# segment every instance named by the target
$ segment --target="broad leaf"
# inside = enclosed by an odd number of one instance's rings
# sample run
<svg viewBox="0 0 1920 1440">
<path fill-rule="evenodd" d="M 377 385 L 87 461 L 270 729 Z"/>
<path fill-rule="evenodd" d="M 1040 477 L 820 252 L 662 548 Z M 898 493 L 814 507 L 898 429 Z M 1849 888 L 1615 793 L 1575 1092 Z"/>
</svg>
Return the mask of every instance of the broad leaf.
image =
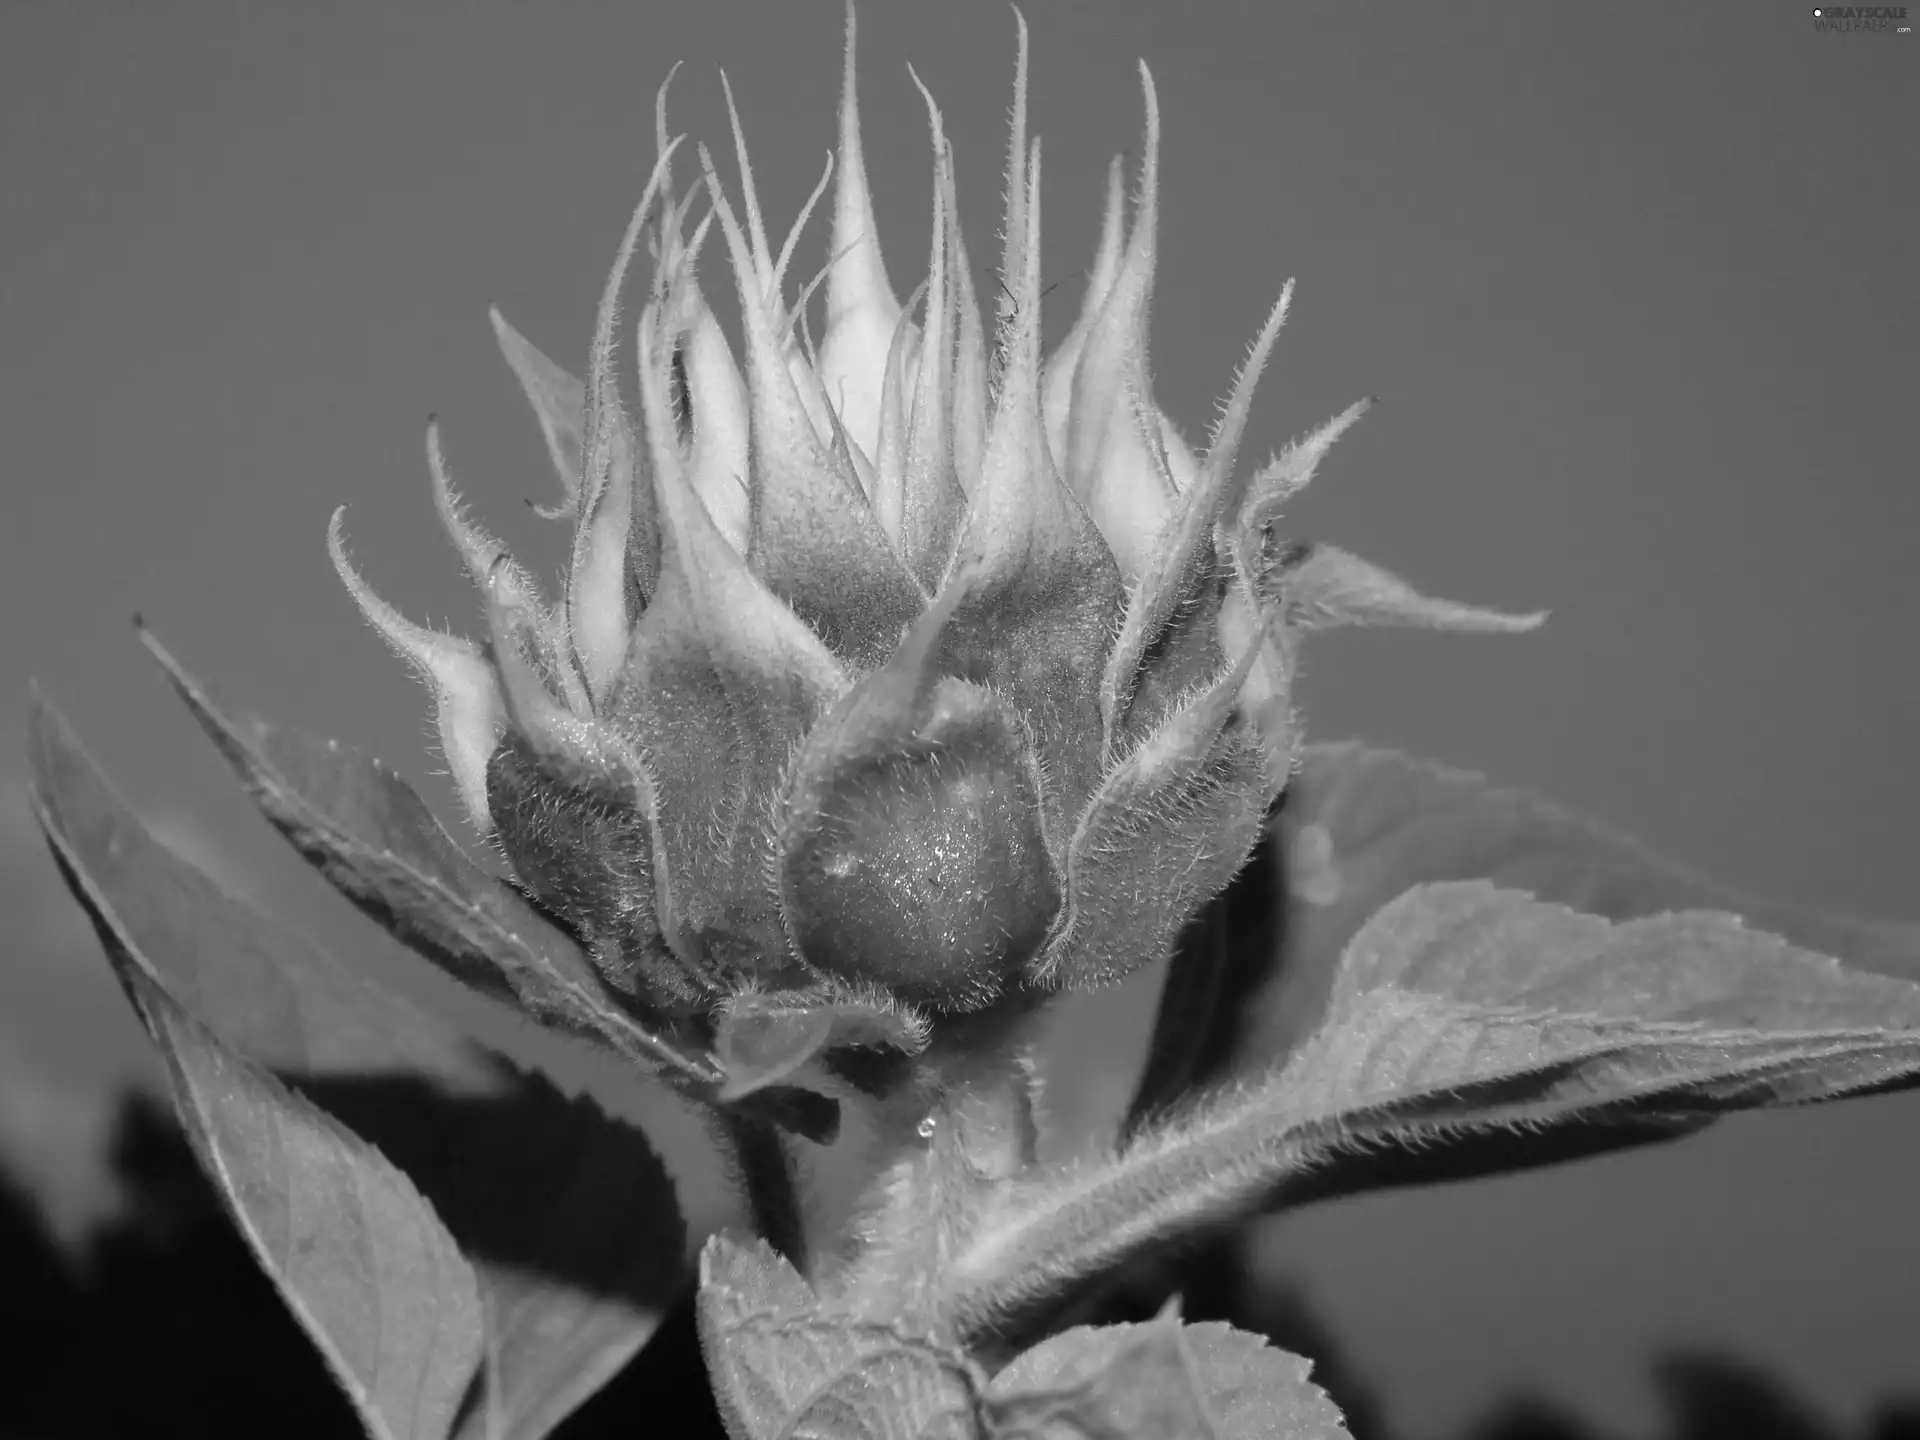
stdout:
<svg viewBox="0 0 1920 1440">
<path fill-rule="evenodd" d="M 806 1400 L 782 1434 L 783 1440 L 979 1440 L 975 1418 L 975 1374 L 961 1354 L 893 1325 L 816 1319 L 751 1326 L 746 1344 L 800 1348 L 835 1361 L 828 1379 Z"/>
<path fill-rule="evenodd" d="M 717 1400 L 732 1440 L 949 1440 L 971 1440 L 978 1377 L 964 1356 L 903 1320 L 892 1324 L 823 1311 L 807 1283 L 763 1240 L 748 1247 L 715 1235 L 703 1253 L 698 1311 L 701 1340 Z"/>
<path fill-rule="evenodd" d="M 83 751 L 62 718 L 37 694 L 28 731 L 36 810 L 66 879 L 121 967 L 152 977 L 226 1044 L 275 1070 L 279 1079 L 397 1164 L 431 1201 L 476 1272 L 490 1335 L 487 1388 L 470 1400 L 459 1434 L 501 1440 L 534 1440 L 607 1379 L 650 1336 L 684 1277 L 684 1232 L 669 1178 L 639 1132 L 607 1117 L 586 1099 L 569 1101 L 543 1079 L 513 1073 L 503 1061 L 347 969 L 305 937 L 256 913 L 152 837 Z"/>
<path fill-rule="evenodd" d="M 324 1108 L 381 1146 L 432 1201 L 478 1272 L 488 1327 L 487 1372 L 460 1421 L 459 1440 L 537 1440 L 610 1379 L 652 1336 L 686 1280 L 684 1227 L 670 1178 L 640 1132 L 606 1116 L 590 1098 L 567 1099 L 541 1077 L 525 1076 L 500 1095 L 470 1101 L 455 1099 L 427 1086 L 394 1081 L 304 1080 L 300 1087 Z"/>
<path fill-rule="evenodd" d="M 1911 1081 L 1920 1071 L 1920 985 L 1848 969 L 1721 913 L 1689 911 L 1616 923 L 1476 881 L 1420 886 L 1388 905 L 1354 937 L 1338 967 L 1326 1018 L 1288 1065 L 1294 1104 L 1319 1108 L 1327 1118 L 1358 1115 L 1369 1136 L 1402 1130 L 1397 1114 L 1446 1115 L 1448 1125 L 1555 1121 L 1610 1110 L 1680 1119 L 1746 1106 L 1819 1100 Z M 1492 1103 L 1478 1091 L 1494 1083 L 1502 1088 Z"/>
<path fill-rule="evenodd" d="M 37 817 L 76 897 L 189 1010 L 249 1057 L 285 1075 L 418 1073 L 461 1092 L 491 1091 L 499 1084 L 495 1066 L 449 1029 L 399 997 L 379 992 L 304 935 L 281 926 L 231 898 L 212 878 L 156 840 L 107 781 L 58 711 L 36 689 L 31 698 L 27 742 Z"/>
<path fill-rule="evenodd" d="M 984 1397 L 988 1434 L 996 1440 L 1104 1440 L 1150 1436 L 1173 1440 L 1350 1440 L 1337 1408 L 1309 1378 L 1309 1361 L 1270 1346 L 1263 1337 L 1219 1323 L 1182 1324 L 1170 1307 L 1159 1319 L 1143 1324 L 1070 1328 L 1024 1352 L 996 1376 Z"/>
<path fill-rule="evenodd" d="M 641 1065 L 694 1085 L 716 1078 L 708 1068 L 641 1028 L 610 999 L 581 948 L 504 882 L 470 861 L 417 794 L 395 773 L 369 756 L 241 712 L 229 713 L 149 635 L 142 635 L 176 689 L 272 823 L 335 885 L 378 923 L 462 982 L 514 1004 L 537 1021 L 589 1038 Z"/>
<path fill-rule="evenodd" d="M 167 1061 L 175 1103 L 186 1132 L 252 1251 L 322 1354 L 375 1440 L 444 1440 L 449 1435 L 482 1356 L 484 1318 L 474 1272 L 430 1206 L 405 1176 L 370 1145 L 255 1066 L 242 1060 L 187 1015 L 128 951 L 110 945 L 123 980 Z"/>
<path fill-rule="evenodd" d="M 938 1313 L 964 1334 L 997 1326 L 1169 1238 L 1258 1208 L 1346 1188 L 1349 1164 L 1367 1181 L 1374 1156 L 1490 1132 L 1514 1137 L 1569 1124 L 1681 1128 L 1733 1109 L 1813 1101 L 1920 1083 L 1920 986 L 1846 968 L 1717 912 L 1686 912 L 1615 923 L 1478 881 L 1419 886 L 1376 915 L 1344 950 L 1319 1025 L 1281 1069 L 1203 1099 L 1135 1140 L 1103 1166 L 1034 1170 L 978 1207 L 949 1271 Z"/>
<path fill-rule="evenodd" d="M 488 1222 L 468 1215 L 487 1305 L 488 1345 L 485 1387 L 463 1418 L 459 1440 L 540 1440 L 619 1372 L 657 1330 L 684 1281 L 684 1229 L 670 1178 L 641 1135 L 600 1113 L 589 1099 L 566 1102 L 550 1092 L 535 1121 L 547 1130 L 544 1148 L 532 1139 L 491 1164 L 527 1166 L 535 1172 L 502 1187 L 515 1193 L 511 1208 L 495 1220 L 497 1244 L 487 1244 Z"/>
<path fill-rule="evenodd" d="M 1353 742 L 1305 746 L 1299 771 L 1286 792 L 1278 818 L 1289 889 L 1278 969 L 1251 1003 L 1242 1004 L 1237 1067 L 1244 1073 L 1284 1059 L 1319 1022 L 1340 956 L 1349 940 L 1385 904 L 1418 883 L 1477 878 L 1610 919 L 1623 920 L 1680 910 L 1705 909 L 1742 914 L 1755 926 L 1858 967 L 1920 981 L 1920 927 L 1843 919 L 1742 896 L 1665 859 L 1625 836 L 1533 794 L 1492 784 L 1485 776 Z"/>
</svg>

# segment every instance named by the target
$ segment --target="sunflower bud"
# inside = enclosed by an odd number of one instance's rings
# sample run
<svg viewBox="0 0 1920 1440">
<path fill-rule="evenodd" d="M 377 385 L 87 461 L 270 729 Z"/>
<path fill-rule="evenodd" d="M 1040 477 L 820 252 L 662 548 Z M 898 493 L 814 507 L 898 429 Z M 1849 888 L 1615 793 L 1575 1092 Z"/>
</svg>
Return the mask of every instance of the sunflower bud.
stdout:
<svg viewBox="0 0 1920 1440">
<path fill-rule="evenodd" d="M 528 895 L 579 936 L 612 991 L 709 1048 L 728 1077 L 723 1099 L 786 1083 L 805 1061 L 836 1046 L 917 1054 L 939 1016 L 988 1008 L 1019 989 L 1107 984 L 1168 955 L 1181 928 L 1240 868 L 1288 774 L 1297 742 L 1290 687 L 1299 636 L 1332 623 L 1394 621 L 1486 630 L 1534 622 L 1428 599 L 1346 553 L 1287 541 L 1281 512 L 1359 407 L 1256 468 L 1239 461 L 1254 388 L 1287 314 L 1289 284 L 1260 331 L 1203 450 L 1194 451 L 1153 401 L 1146 332 L 1157 256 L 1159 111 L 1145 71 L 1146 149 L 1130 217 L 1117 161 L 1080 319 L 1050 358 L 1039 343 L 1041 147 L 1025 133 L 1026 36 L 1021 29 L 997 313 L 990 331 L 976 300 L 940 112 L 927 97 L 934 180 L 927 277 L 903 305 L 889 284 L 862 160 L 850 18 L 820 348 L 801 323 L 812 287 L 789 285 L 788 269 L 813 201 L 776 251 L 765 225 L 737 116 L 738 204 L 704 146 L 693 191 L 677 194 L 661 91 L 659 157 L 606 284 L 581 380 L 494 314 L 501 347 L 532 402 L 563 490 L 548 514 L 574 525 L 571 565 L 556 603 L 462 512 L 436 435 L 428 446 L 435 504 L 483 598 L 490 637 L 484 647 L 417 628 L 385 606 L 333 550 L 355 600 L 435 688 L 443 741 L 460 795 Z M 731 273 L 742 324 L 730 340 L 706 302 L 699 269 L 711 238 Z M 635 394 L 618 383 L 630 342 Z M 686 230 L 697 197 L 711 212 Z"/>
</svg>

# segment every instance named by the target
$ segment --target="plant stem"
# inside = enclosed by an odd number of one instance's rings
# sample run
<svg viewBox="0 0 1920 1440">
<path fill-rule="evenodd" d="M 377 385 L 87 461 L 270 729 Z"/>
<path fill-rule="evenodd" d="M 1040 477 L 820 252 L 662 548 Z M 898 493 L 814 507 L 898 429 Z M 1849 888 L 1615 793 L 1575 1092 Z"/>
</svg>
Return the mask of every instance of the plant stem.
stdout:
<svg viewBox="0 0 1920 1440">
<path fill-rule="evenodd" d="M 724 1121 L 740 1183 L 744 1190 L 755 1229 L 802 1274 L 807 1273 L 807 1243 L 793 1160 L 778 1126 L 765 1119 L 728 1111 Z"/>
<path fill-rule="evenodd" d="M 1280 942 L 1284 892 L 1279 845 L 1270 823 L 1247 863 L 1226 890 L 1212 900 L 1185 926 L 1168 969 L 1145 1062 L 1120 1133 L 1123 1143 L 1139 1134 L 1158 1114 L 1187 1095 L 1216 1083 L 1236 1049 L 1234 1032 L 1243 1004 L 1256 983 L 1268 976 Z"/>
</svg>

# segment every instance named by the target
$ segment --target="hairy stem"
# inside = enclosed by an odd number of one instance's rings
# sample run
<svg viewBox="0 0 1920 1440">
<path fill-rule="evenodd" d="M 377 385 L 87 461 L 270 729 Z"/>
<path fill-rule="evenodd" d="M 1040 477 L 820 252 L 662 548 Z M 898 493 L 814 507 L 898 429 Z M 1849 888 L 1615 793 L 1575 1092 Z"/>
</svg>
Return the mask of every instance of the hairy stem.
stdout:
<svg viewBox="0 0 1920 1440">
<path fill-rule="evenodd" d="M 1271 1082 L 1230 1096 L 1141 1137 L 1116 1156 L 1098 1163 L 1048 1168 L 1018 1185 L 985 1217 L 948 1271 L 941 1304 L 962 1334 L 975 1335 L 1051 1306 L 1083 1283 L 1167 1242 L 1234 1218 L 1286 1179 L 1311 1166 L 1334 1136 L 1285 1104 L 1285 1085 Z"/>
</svg>

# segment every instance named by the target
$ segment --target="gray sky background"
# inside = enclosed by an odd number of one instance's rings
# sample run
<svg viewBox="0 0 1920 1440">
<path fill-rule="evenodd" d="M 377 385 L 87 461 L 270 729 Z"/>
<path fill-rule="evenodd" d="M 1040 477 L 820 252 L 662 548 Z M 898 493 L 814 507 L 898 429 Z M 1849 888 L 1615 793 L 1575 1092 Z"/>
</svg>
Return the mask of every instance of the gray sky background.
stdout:
<svg viewBox="0 0 1920 1440">
<path fill-rule="evenodd" d="M 1034 125 L 1046 138 L 1045 263 L 1063 322 L 1077 305 L 1108 154 L 1139 149 L 1138 56 L 1152 63 L 1165 111 L 1163 259 L 1152 336 L 1160 401 L 1196 433 L 1284 278 L 1301 284 L 1249 443 L 1269 447 L 1367 393 L 1384 399 L 1323 469 L 1298 523 L 1457 598 L 1555 612 L 1547 631 L 1514 641 L 1360 635 L 1321 643 L 1304 693 L 1317 734 L 1361 734 L 1547 790 L 1737 884 L 1836 909 L 1920 920 L 1917 733 L 1916 267 L 1916 37 L 1815 35 L 1806 5 L 1033 3 Z M 605 267 L 650 163 L 653 90 L 678 58 L 677 128 L 724 140 L 715 65 L 734 81 L 769 216 L 791 218 L 833 142 L 840 13 L 834 4 L 14 4 L 0 5 L 0 688 L 12 696 L 0 738 L 0 898 L 9 916 L 0 1013 L 13 1131 L 58 1169 L 58 1117 L 110 1079 L 145 1072 L 140 1036 L 64 899 L 19 807 L 19 697 L 39 674 L 142 809 L 251 888 L 357 953 L 379 949 L 267 835 L 130 639 L 133 610 L 242 700 L 384 754 L 450 802 L 425 741 L 425 698 L 358 619 L 324 559 L 325 518 L 345 501 L 356 557 L 382 593 L 411 616 L 470 627 L 476 617 L 453 554 L 434 532 L 420 453 L 424 416 L 441 413 L 458 482 L 490 523 L 544 563 L 561 544 L 520 502 L 548 496 L 545 452 L 485 326 L 489 298 L 558 358 L 579 365 Z M 1640 1430 L 1651 1422 L 1643 1365 L 1657 1345 L 1701 1342 L 1776 1368 L 1838 1419 L 1895 1390 L 1920 1395 L 1920 1096 L 1733 1123 L 1680 1147 L 1515 1179 L 1325 1207 L 1273 1227 L 1272 1261 L 1304 1282 L 1411 1434 L 1441 1434 L 1523 1383 Z M 972 253 L 992 254 L 1013 26 L 999 5 L 867 4 L 861 18 L 867 142 L 895 284 L 909 289 L 925 265 L 926 131 L 909 59 L 944 105 Z"/>
</svg>

